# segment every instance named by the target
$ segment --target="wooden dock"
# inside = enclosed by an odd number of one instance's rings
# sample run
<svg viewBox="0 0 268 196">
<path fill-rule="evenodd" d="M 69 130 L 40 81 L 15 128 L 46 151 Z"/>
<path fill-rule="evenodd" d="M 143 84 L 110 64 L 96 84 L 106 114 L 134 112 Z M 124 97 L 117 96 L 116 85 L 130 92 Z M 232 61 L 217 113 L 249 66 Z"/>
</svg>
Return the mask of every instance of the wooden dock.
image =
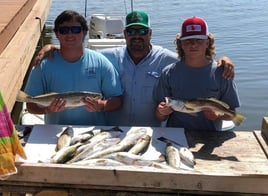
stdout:
<svg viewBox="0 0 268 196">
<path fill-rule="evenodd" d="M 41 31 L 45 23 L 51 3 L 51 0 L 0 0 L 0 53 L 0 89 L 7 105 L 9 110 L 12 111 L 16 98 L 17 93 L 22 86 L 24 79 L 35 51 L 36 51 L 36 47 L 41 34 Z"/>
<path fill-rule="evenodd" d="M 114 167 L 91 167 L 63 164 L 35 163 L 18 163 L 17 166 L 19 173 L 4 181 L 0 182 L 0 192 L 28 192 L 34 195 L 39 192 L 48 193 L 56 193 L 53 195 L 71 195 L 108 196 L 112 195 L 145 196 L 159 196 L 194 195 L 268 195 L 268 161 L 267 157 L 268 147 L 267 139 L 268 129 L 268 118 L 263 118 L 263 129 L 259 131 L 209 132 L 187 132 L 186 136 L 189 146 L 195 157 L 196 163 L 194 171 L 183 170 L 176 172 L 156 170 L 141 169 L 122 169 Z"/>
</svg>

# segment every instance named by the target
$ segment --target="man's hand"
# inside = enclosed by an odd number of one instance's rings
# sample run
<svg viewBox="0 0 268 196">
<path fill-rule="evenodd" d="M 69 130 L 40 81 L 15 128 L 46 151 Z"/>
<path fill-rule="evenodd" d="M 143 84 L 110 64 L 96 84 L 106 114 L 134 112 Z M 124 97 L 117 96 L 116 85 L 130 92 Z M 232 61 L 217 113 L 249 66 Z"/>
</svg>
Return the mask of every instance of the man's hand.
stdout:
<svg viewBox="0 0 268 196">
<path fill-rule="evenodd" d="M 212 120 L 213 121 L 219 118 L 220 116 L 221 115 L 217 115 L 214 111 L 210 109 L 207 109 L 202 112 L 204 112 L 204 116 L 209 120 Z"/>
<path fill-rule="evenodd" d="M 65 107 L 66 105 L 66 100 L 65 100 L 61 98 L 57 98 L 53 100 L 49 106 L 45 109 L 45 113 L 48 114 L 46 113 L 56 112 L 60 112 L 66 109 Z"/>
<path fill-rule="evenodd" d="M 104 111 L 105 107 L 105 103 L 104 101 L 100 99 L 96 100 L 90 97 L 86 97 L 83 99 L 81 100 L 85 103 L 85 107 L 87 111 L 92 112 L 99 112 Z"/>
<path fill-rule="evenodd" d="M 162 121 L 166 120 L 169 115 L 173 112 L 173 109 L 169 106 L 167 106 L 165 102 L 160 102 L 156 110 L 156 117 L 161 121 Z"/>
<path fill-rule="evenodd" d="M 38 53 L 38 54 L 35 58 L 33 62 L 33 66 L 39 66 L 43 58 L 44 59 L 46 57 L 51 58 L 49 59 L 53 59 L 53 51 L 55 50 L 59 50 L 59 47 L 55 46 L 51 44 L 48 44 L 44 46 L 43 47 Z"/>
<path fill-rule="evenodd" d="M 235 74 L 234 69 L 234 65 L 230 58 L 229 58 L 225 56 L 222 57 L 217 60 L 218 66 L 224 66 L 224 71 L 222 76 L 226 79 L 234 79 Z"/>
</svg>

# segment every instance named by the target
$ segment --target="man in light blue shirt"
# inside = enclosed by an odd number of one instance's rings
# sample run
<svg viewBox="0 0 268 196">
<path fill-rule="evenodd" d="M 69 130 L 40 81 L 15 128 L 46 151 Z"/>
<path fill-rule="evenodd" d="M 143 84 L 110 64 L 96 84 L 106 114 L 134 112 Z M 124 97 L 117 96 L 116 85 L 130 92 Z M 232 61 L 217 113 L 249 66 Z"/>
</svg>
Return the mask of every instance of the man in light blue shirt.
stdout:
<svg viewBox="0 0 268 196">
<path fill-rule="evenodd" d="M 30 113 L 41 114 L 45 114 L 45 123 L 50 124 L 90 125 L 107 125 L 104 111 L 112 111 L 120 108 L 122 101 L 122 90 L 118 74 L 114 67 L 108 59 L 98 52 L 83 47 L 83 42 L 86 36 L 88 29 L 87 21 L 83 16 L 76 12 L 69 10 L 64 11 L 56 18 L 55 23 L 54 31 L 60 43 L 60 50 L 54 51 L 54 58 L 51 60 L 47 58 L 43 59 L 40 66 L 34 67 L 30 74 L 25 90 L 29 95 L 34 96 L 55 92 L 58 93 L 73 91 L 87 91 L 99 93 L 103 95 L 104 99 L 95 100 L 87 96 L 82 100 L 85 105 L 71 109 L 65 108 L 66 102 L 63 98 L 55 99 L 48 107 L 42 107 L 34 103 L 27 103 L 27 108 Z"/>
<path fill-rule="evenodd" d="M 148 48 L 148 53 L 139 61 L 134 61 L 136 57 L 130 55 L 129 51 L 126 46 L 122 47 L 102 50 L 101 53 L 105 55 L 113 64 L 119 73 L 122 86 L 124 90 L 123 97 L 123 105 L 121 109 L 113 112 L 107 112 L 107 120 L 110 125 L 133 126 L 160 126 L 161 122 L 156 119 L 154 112 L 156 106 L 152 99 L 152 91 L 160 76 L 162 69 L 167 65 L 177 61 L 177 55 L 170 51 L 159 46 L 151 45 L 147 45 L 144 41 L 144 45 Z M 138 37 L 144 39 L 150 35 L 143 35 L 145 36 L 138 35 L 130 36 L 126 35 L 127 42 L 135 42 L 135 38 Z"/>
</svg>

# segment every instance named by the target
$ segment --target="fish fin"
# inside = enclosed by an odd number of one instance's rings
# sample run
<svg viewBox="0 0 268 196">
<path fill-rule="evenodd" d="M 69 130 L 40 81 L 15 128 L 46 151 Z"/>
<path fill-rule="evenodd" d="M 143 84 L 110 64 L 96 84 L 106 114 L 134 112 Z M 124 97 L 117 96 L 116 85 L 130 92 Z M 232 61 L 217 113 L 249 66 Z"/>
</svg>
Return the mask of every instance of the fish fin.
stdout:
<svg viewBox="0 0 268 196">
<path fill-rule="evenodd" d="M 236 113 L 233 119 L 233 121 L 237 127 L 238 126 L 242 123 L 240 122 L 242 122 L 247 118 L 241 114 L 237 113 Z"/>
<path fill-rule="evenodd" d="M 27 102 L 28 99 L 32 97 L 31 96 L 24 92 L 20 90 L 17 95 L 16 100 L 16 101 L 21 102 Z"/>
<path fill-rule="evenodd" d="M 60 93 L 53 92 L 51 93 L 49 93 L 41 95 L 36 96 L 33 98 L 40 98 L 49 96 L 54 95 L 56 95 Z"/>
<path fill-rule="evenodd" d="M 230 109 L 230 106 L 224 102 L 212 97 L 211 98 L 207 98 L 207 100 L 217 103 L 228 109 Z"/>
</svg>

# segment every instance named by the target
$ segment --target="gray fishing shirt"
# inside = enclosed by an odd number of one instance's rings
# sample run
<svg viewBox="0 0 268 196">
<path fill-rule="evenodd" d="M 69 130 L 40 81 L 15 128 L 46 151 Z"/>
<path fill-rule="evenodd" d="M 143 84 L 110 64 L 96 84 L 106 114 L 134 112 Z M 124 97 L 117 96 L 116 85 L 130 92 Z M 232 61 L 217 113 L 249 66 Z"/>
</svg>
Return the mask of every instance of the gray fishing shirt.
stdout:
<svg viewBox="0 0 268 196">
<path fill-rule="evenodd" d="M 123 105 L 120 110 L 106 113 L 109 124 L 115 126 L 115 125 L 126 126 L 160 126 L 161 122 L 156 119 L 155 114 L 156 103 L 152 100 L 152 92 L 154 87 L 158 81 L 163 68 L 172 63 L 178 61 L 177 54 L 167 49 L 165 49 L 159 46 L 152 45 L 152 48 L 150 52 L 140 63 L 136 64 L 133 62 L 127 51 L 126 46 L 115 48 L 110 48 L 99 51 L 106 56 L 116 68 L 119 74 L 122 87 L 124 91 L 123 96 Z"/>
<path fill-rule="evenodd" d="M 162 101 L 165 101 L 164 97 L 170 97 L 174 99 L 189 100 L 199 98 L 210 98 L 212 97 L 222 101 L 228 104 L 232 110 L 240 106 L 240 102 L 238 94 L 236 85 L 234 80 L 227 80 L 222 77 L 222 74 L 224 70 L 224 66 L 218 67 L 216 61 L 203 67 L 198 68 L 194 68 L 187 65 L 182 61 L 178 62 L 170 65 L 164 69 L 158 84 L 155 88 L 153 94 L 154 100 L 158 103 Z M 175 111 L 169 116 L 167 123 L 167 127 L 180 127 L 191 130 L 221 130 L 222 122 L 223 121 L 219 120 L 211 121 L 205 118 L 203 112 L 197 113 L 197 116 Z"/>
</svg>

